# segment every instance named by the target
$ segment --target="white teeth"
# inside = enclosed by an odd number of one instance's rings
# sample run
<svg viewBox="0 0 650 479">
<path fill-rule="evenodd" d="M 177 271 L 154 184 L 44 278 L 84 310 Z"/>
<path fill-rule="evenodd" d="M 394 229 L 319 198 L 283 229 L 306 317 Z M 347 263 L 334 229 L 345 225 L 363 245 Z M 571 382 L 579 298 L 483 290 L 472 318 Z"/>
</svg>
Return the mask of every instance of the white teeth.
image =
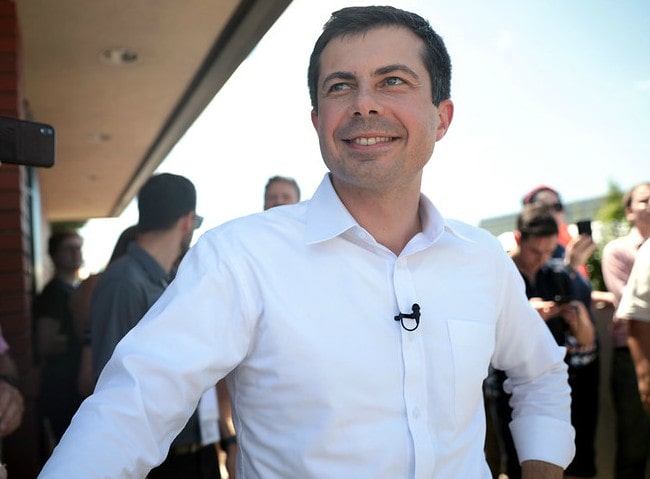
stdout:
<svg viewBox="0 0 650 479">
<path fill-rule="evenodd" d="M 378 137 L 366 138 L 363 137 L 359 138 L 355 138 L 353 141 L 354 143 L 365 146 L 370 146 L 380 142 L 386 142 L 390 141 L 390 137 Z"/>
</svg>

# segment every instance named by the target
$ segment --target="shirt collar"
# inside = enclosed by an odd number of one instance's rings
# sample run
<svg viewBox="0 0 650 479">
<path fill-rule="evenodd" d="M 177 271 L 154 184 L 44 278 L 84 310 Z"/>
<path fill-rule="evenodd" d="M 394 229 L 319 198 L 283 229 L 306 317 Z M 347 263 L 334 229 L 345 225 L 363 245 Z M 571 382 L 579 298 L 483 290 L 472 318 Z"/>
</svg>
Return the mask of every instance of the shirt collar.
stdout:
<svg viewBox="0 0 650 479">
<path fill-rule="evenodd" d="M 307 244 L 311 244 L 325 241 L 341 235 L 347 231 L 356 228 L 361 228 L 341 201 L 333 188 L 329 172 L 324 177 L 309 203 L 306 223 L 305 240 Z M 437 241 L 446 231 L 460 238 L 465 239 L 447 223 L 435 206 L 425 195 L 421 193 L 419 207 L 423 229 L 421 233 L 426 243 L 431 244 Z"/>
<path fill-rule="evenodd" d="M 132 257 L 140 264 L 142 268 L 150 278 L 152 282 L 160 282 L 163 286 L 167 286 L 168 282 L 168 274 L 158 262 L 145 250 L 134 241 L 127 246 L 127 253 Z"/>
<path fill-rule="evenodd" d="M 634 226 L 633 225 L 628 234 L 628 236 L 634 245 L 637 249 L 645 242 L 645 239 L 641 234 L 638 229 Z"/>
</svg>

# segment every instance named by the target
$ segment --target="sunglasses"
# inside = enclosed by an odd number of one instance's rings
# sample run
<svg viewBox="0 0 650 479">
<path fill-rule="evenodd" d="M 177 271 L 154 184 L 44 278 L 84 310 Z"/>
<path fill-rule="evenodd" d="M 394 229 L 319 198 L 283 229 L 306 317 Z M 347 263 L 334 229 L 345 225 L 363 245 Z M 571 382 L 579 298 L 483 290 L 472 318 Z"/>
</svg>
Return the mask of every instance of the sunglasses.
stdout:
<svg viewBox="0 0 650 479">
<path fill-rule="evenodd" d="M 201 227 L 204 218 L 202 216 L 195 214 L 194 219 L 194 229 L 197 229 Z"/>
</svg>

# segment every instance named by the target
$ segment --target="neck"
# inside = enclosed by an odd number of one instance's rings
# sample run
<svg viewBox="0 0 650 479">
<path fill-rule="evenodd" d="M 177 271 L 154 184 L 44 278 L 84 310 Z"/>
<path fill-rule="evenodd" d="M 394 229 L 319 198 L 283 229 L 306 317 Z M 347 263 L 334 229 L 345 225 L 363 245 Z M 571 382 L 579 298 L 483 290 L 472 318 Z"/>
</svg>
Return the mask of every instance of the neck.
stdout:
<svg viewBox="0 0 650 479">
<path fill-rule="evenodd" d="M 68 284 L 73 285 L 77 279 L 77 275 L 78 271 L 76 268 L 75 270 L 69 271 L 57 270 L 55 274 L 57 278 Z"/>
<path fill-rule="evenodd" d="M 333 180 L 334 187 L 340 199 L 357 222 L 373 236 L 375 240 L 389 249 L 398 256 L 409 241 L 422 230 L 419 212 L 419 204 L 420 194 L 419 187 L 410 191 L 400 190 L 398 194 L 382 193 L 357 189 L 349 189 L 336 184 L 336 180 Z"/>
<path fill-rule="evenodd" d="M 534 284 L 537 271 L 525 268 L 521 261 L 518 249 L 515 249 L 510 255 L 517 268 L 520 272 L 523 275 L 527 278 L 529 282 Z"/>
<path fill-rule="evenodd" d="M 636 229 L 637 229 L 645 241 L 646 240 L 650 237 L 650 224 L 635 224 Z"/>
<path fill-rule="evenodd" d="M 138 236 L 137 240 L 137 244 L 155 259 L 167 273 L 171 272 L 174 264 L 180 254 L 180 240 L 175 233 L 175 230 L 169 230 L 165 231 L 156 231 L 143 233 Z"/>
</svg>

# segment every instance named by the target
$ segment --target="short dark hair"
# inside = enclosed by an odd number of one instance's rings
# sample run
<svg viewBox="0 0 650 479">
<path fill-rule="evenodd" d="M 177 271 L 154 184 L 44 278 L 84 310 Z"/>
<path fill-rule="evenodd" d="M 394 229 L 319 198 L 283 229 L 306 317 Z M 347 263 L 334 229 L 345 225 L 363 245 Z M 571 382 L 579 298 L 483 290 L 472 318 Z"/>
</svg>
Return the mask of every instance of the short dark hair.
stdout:
<svg viewBox="0 0 650 479">
<path fill-rule="evenodd" d="M 442 101 L 450 98 L 451 69 L 451 61 L 443 40 L 431 27 L 428 21 L 416 14 L 388 6 L 369 6 L 365 7 L 352 7 L 344 8 L 333 13 L 325 25 L 322 33 L 316 42 L 310 58 L 308 73 L 308 84 L 312 108 L 318 112 L 318 80 L 320 73 L 320 57 L 323 51 L 330 41 L 336 38 L 364 33 L 377 28 L 394 26 L 407 28 L 423 41 L 422 60 L 430 75 L 432 91 L 432 101 L 437 107 Z"/>
<path fill-rule="evenodd" d="M 167 173 L 153 175 L 141 188 L 138 194 L 138 207 L 139 213 L 138 232 L 146 232 L 170 229 L 180 218 L 196 209 L 196 191 L 192 182 L 183 176 Z"/>
<path fill-rule="evenodd" d="M 277 175 L 276 176 L 270 177 L 267 182 L 265 186 L 264 192 L 265 196 L 269 188 L 273 183 L 278 182 L 284 182 L 290 184 L 296 190 L 298 202 L 300 200 L 301 194 L 300 189 L 297 182 L 294 178 Z"/>
<path fill-rule="evenodd" d="M 80 234 L 75 230 L 64 230 L 55 232 L 49 237 L 48 244 L 48 255 L 52 256 L 57 253 L 59 248 L 65 240 L 71 237 L 81 238 Z"/>
<path fill-rule="evenodd" d="M 549 207 L 539 203 L 534 203 L 530 204 L 526 204 L 517 218 L 516 226 L 521 236 L 522 241 L 531 237 L 546 237 L 558 235 L 559 231 L 558 225 Z"/>
</svg>

